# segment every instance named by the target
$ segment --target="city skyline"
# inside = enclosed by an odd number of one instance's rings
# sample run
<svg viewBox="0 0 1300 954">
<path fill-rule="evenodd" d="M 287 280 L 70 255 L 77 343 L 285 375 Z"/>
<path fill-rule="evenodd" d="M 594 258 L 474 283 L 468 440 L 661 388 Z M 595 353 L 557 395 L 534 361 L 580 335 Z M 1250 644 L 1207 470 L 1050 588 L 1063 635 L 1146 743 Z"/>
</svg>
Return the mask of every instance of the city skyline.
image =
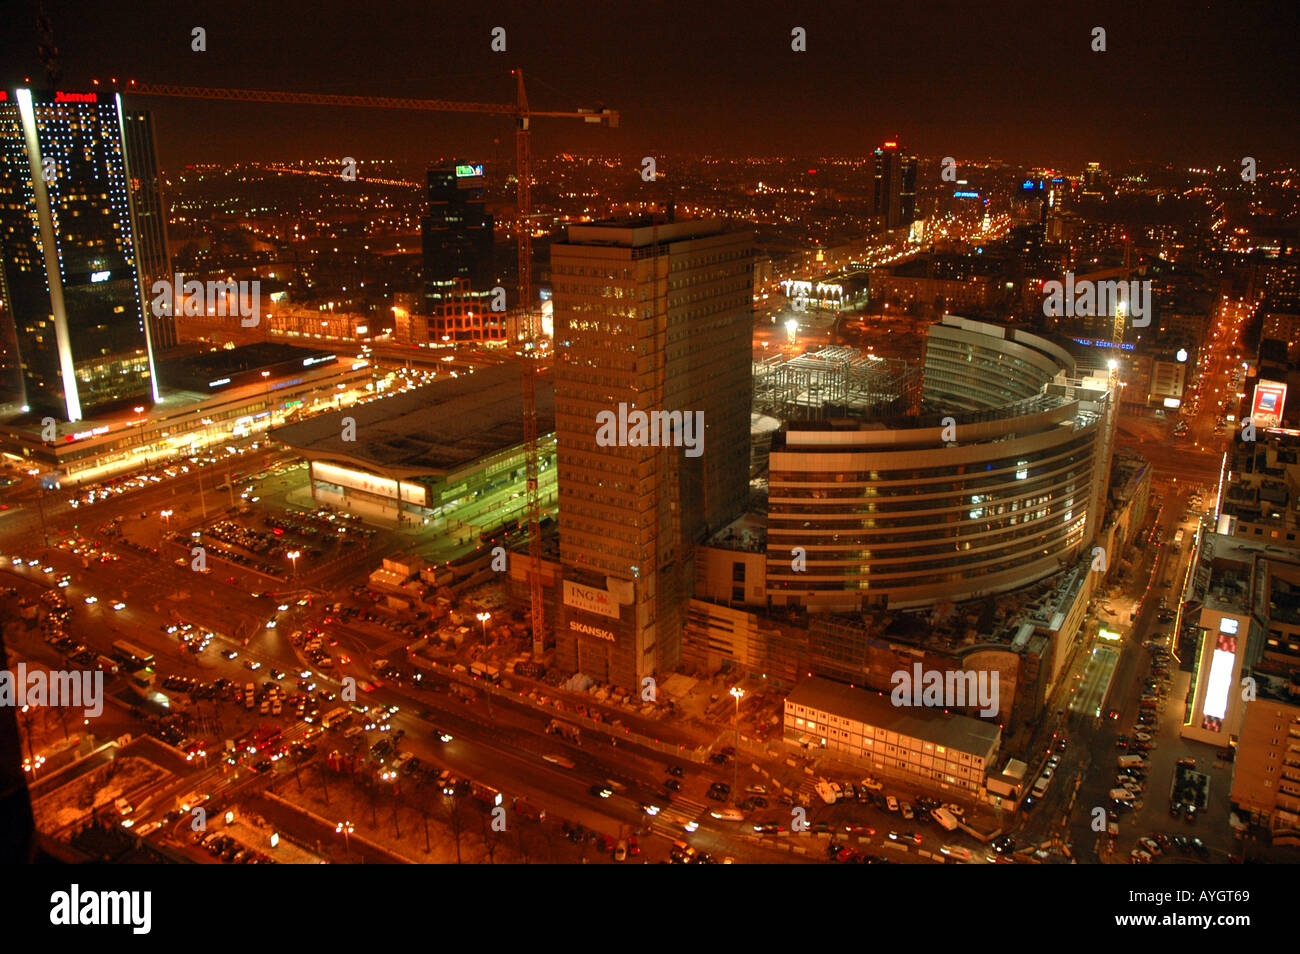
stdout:
<svg viewBox="0 0 1300 954">
<path fill-rule="evenodd" d="M 1300 128 L 1293 99 L 1295 7 L 1167 2 L 989 6 L 750 2 L 350 7 L 334 0 L 292 11 L 203 1 L 181 12 L 150 0 L 125 15 L 40 1 L 30 27 L 0 37 L 0 710 L 0 857 L 21 861 L 191 864 L 1009 864 L 1051 886 L 1050 866 L 1083 865 L 1108 885 L 1099 917 L 1159 906 L 1114 866 L 1215 864 L 1232 886 L 1254 865 L 1300 864 Z M 48 896 L 56 925 L 80 895 Z"/>
<path fill-rule="evenodd" d="M 532 97 L 540 108 L 602 103 L 624 113 L 623 129 L 614 135 L 565 134 L 568 148 L 734 155 L 789 152 L 803 156 L 865 153 L 897 134 L 921 155 L 992 156 L 1038 165 L 1159 158 L 1197 166 L 1254 155 L 1265 168 L 1296 149 L 1296 108 L 1286 92 L 1295 82 L 1296 66 L 1284 39 L 1295 32 L 1298 14 L 1292 5 L 1164 4 L 1139 9 L 1119 2 L 1042 9 L 1018 2 L 982 8 L 978 17 L 943 2 L 873 12 L 856 4 L 823 4 L 814 11 L 727 2 L 701 11 L 676 3 L 629 7 L 566 3 L 539 8 L 483 7 L 443 22 L 431 11 L 377 17 L 343 2 L 320 5 L 311 19 L 286 21 L 270 10 L 241 10 L 237 42 L 223 3 L 194 6 L 192 20 L 208 32 L 206 52 L 191 51 L 190 29 L 174 24 L 175 37 L 131 30 L 113 17 L 50 18 L 66 89 L 111 79 L 199 86 L 508 102 L 512 93 L 509 69 L 520 68 L 538 81 Z M 162 163 L 169 169 L 183 163 L 326 155 L 341 146 L 339 125 L 328 110 L 290 110 L 270 105 L 153 101 L 159 120 Z M 425 118 L 350 110 L 345 115 L 349 155 L 394 159 L 466 148 L 489 154 L 496 138 L 509 150 L 509 123 L 452 116 Z M 45 82 L 34 28 L 10 30 L 0 44 L 3 85 Z M 1095 26 L 1106 28 L 1106 52 L 1091 51 Z M 791 50 L 795 27 L 806 30 L 806 53 Z M 496 26 L 506 29 L 504 53 L 490 50 Z M 446 67 L 425 69 L 431 42 Z M 550 150 L 554 135 L 539 127 L 538 146 Z M 629 64 L 657 63 L 644 77 Z M 237 126 L 248 133 L 234 142 L 226 133 Z"/>
</svg>

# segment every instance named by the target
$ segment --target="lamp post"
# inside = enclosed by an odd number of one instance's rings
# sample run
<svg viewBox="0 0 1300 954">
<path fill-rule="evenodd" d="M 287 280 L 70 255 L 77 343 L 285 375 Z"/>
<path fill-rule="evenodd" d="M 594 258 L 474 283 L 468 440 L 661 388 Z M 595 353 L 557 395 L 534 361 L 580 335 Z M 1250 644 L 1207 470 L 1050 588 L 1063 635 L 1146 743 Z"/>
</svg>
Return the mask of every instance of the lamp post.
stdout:
<svg viewBox="0 0 1300 954">
<path fill-rule="evenodd" d="M 301 555 L 300 551 L 294 550 L 286 554 L 287 558 L 291 561 L 293 568 L 293 575 L 296 580 L 296 561 Z"/>
<path fill-rule="evenodd" d="M 486 649 L 486 622 L 491 619 L 491 614 L 488 612 L 480 612 L 476 614 L 476 618 L 481 624 L 481 632 L 484 651 Z"/>
<path fill-rule="evenodd" d="M 336 827 L 336 833 L 342 833 L 345 837 L 345 854 L 350 854 L 350 834 L 355 830 L 352 822 L 348 821 L 338 823 Z"/>
<path fill-rule="evenodd" d="M 736 751 L 733 755 L 733 777 L 732 796 L 733 802 L 737 799 L 739 752 L 738 717 L 740 700 L 746 695 L 742 688 L 732 687 L 729 692 L 735 700 L 735 713 L 734 724 L 735 746 Z"/>
</svg>

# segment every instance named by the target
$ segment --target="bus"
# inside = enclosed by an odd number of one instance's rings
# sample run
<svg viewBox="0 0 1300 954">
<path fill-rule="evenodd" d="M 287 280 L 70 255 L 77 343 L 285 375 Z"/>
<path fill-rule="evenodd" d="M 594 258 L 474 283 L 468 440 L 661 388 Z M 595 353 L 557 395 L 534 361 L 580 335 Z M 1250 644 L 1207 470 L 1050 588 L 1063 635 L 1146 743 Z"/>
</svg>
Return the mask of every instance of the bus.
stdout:
<svg viewBox="0 0 1300 954">
<path fill-rule="evenodd" d="M 155 659 L 154 654 L 124 640 L 119 640 L 113 644 L 113 650 L 122 661 L 133 671 L 152 667 Z"/>
<path fill-rule="evenodd" d="M 267 725 L 262 725 L 248 737 L 243 749 L 250 755 L 268 748 L 280 741 L 282 737 L 282 730 L 278 727 Z"/>
<path fill-rule="evenodd" d="M 321 722 L 322 728 L 329 729 L 337 725 L 345 725 L 351 721 L 352 714 L 346 707 L 337 707 L 329 712 L 322 718 Z"/>
</svg>

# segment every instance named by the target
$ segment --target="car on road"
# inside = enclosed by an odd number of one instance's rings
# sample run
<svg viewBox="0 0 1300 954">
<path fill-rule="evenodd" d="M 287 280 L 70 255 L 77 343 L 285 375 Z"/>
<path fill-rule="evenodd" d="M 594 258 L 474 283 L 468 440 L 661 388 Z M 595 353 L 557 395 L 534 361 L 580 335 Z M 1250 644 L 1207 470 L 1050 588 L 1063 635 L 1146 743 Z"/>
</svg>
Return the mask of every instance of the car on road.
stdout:
<svg viewBox="0 0 1300 954">
<path fill-rule="evenodd" d="M 683 784 L 677 779 L 673 778 L 665 779 L 664 787 L 669 790 L 675 792 L 680 792 Z"/>
<path fill-rule="evenodd" d="M 684 775 L 684 771 L 682 767 L 678 765 L 671 765 L 666 767 L 665 771 L 667 774 L 676 778 L 682 778 Z"/>
<path fill-rule="evenodd" d="M 1138 844 L 1155 858 L 1163 854 L 1161 847 L 1157 841 L 1153 838 L 1144 836 L 1138 839 Z"/>
<path fill-rule="evenodd" d="M 612 797 L 614 791 L 603 785 L 598 783 L 592 785 L 588 792 L 592 795 L 604 799 Z"/>
<path fill-rule="evenodd" d="M 886 806 L 888 811 L 892 813 L 896 813 L 900 811 L 900 805 L 898 799 L 894 796 L 890 795 L 886 797 Z"/>
</svg>

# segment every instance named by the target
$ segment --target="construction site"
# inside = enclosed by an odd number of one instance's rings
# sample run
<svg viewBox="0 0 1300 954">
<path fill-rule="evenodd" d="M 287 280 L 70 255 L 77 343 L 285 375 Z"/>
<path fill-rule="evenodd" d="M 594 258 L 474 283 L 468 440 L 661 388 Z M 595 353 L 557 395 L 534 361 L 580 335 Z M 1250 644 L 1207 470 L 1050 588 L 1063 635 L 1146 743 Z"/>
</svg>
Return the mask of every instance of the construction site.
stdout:
<svg viewBox="0 0 1300 954">
<path fill-rule="evenodd" d="M 922 394 L 922 368 L 901 359 L 879 357 L 847 346 L 829 346 L 815 352 L 796 356 L 773 355 L 753 364 L 754 411 L 785 421 L 819 421 L 845 417 L 866 418 L 889 418 L 919 414 Z"/>
</svg>

